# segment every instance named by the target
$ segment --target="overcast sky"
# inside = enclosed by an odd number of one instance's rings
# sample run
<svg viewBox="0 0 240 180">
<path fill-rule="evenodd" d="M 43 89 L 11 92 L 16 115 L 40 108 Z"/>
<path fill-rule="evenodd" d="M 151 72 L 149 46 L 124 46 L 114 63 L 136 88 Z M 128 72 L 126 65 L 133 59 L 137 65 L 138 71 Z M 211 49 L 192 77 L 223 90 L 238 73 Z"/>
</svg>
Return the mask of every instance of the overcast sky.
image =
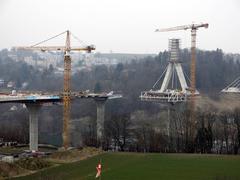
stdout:
<svg viewBox="0 0 240 180">
<path fill-rule="evenodd" d="M 97 52 L 111 52 L 140 53 L 155 53 L 167 49 L 168 45 L 168 38 L 182 38 L 182 47 L 190 47 L 190 31 L 185 31 L 158 33 L 153 32 L 157 28 L 163 28 L 187 24 L 205 22 L 209 23 L 209 29 L 202 28 L 197 33 L 197 48 L 210 50 L 221 48 L 225 52 L 240 53 L 240 0 L 0 0 L 0 48 L 9 48 L 13 46 L 21 45 L 26 46 L 31 45 L 68 29 L 86 43 L 95 44 L 97 48 Z"/>
</svg>

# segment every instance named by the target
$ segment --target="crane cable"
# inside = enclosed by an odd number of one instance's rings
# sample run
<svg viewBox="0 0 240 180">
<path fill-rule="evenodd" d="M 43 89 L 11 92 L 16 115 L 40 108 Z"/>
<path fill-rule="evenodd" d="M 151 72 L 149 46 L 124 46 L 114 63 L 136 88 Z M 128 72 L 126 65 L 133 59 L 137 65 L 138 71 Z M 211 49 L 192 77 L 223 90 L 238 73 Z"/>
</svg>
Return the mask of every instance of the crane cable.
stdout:
<svg viewBox="0 0 240 180">
<path fill-rule="evenodd" d="M 34 47 L 41 44 L 51 40 L 66 33 L 68 31 L 65 31 L 61 33 L 47 39 L 33 45 L 30 47 Z M 85 43 L 81 40 L 75 35 L 71 32 L 70 33 L 74 39 L 75 39 L 80 43 L 85 46 L 87 46 L 86 43 Z"/>
<path fill-rule="evenodd" d="M 85 46 L 86 46 L 88 45 L 81 40 L 75 35 L 71 32 L 72 37 L 78 41 L 80 43 Z"/>
<path fill-rule="evenodd" d="M 53 39 L 67 32 L 68 31 L 65 31 L 61 33 L 52 37 L 40 42 L 33 45 L 30 47 L 34 47 L 41 44 Z"/>
</svg>

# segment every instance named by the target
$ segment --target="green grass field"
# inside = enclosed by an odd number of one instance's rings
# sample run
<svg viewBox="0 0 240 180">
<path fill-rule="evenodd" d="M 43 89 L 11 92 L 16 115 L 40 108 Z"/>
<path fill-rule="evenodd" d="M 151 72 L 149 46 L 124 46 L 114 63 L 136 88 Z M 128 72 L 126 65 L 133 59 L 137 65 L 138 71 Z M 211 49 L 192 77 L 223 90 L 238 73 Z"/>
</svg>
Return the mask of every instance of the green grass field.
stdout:
<svg viewBox="0 0 240 180">
<path fill-rule="evenodd" d="M 66 164 L 62 164 L 58 166 L 43 170 L 35 174 L 34 174 L 16 179 L 32 179 L 36 180 L 41 179 L 47 179 L 51 180 L 55 179 L 59 180 L 62 179 L 64 180 L 73 179 L 79 180 L 83 179 L 89 180 L 95 179 L 96 170 L 95 168 L 99 160 L 102 159 L 103 170 L 101 179 L 104 180 L 210 180 L 240 180 L 240 156 L 227 156 L 205 155 L 179 154 L 153 154 L 131 153 L 108 153 L 90 158 L 89 159 L 73 163 Z"/>
</svg>

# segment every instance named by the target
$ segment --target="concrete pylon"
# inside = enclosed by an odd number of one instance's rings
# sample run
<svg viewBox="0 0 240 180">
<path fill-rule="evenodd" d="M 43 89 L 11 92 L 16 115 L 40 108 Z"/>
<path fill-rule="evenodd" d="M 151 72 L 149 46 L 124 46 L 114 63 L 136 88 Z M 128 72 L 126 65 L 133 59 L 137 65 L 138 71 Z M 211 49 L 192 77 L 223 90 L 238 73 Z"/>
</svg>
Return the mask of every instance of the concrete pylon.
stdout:
<svg viewBox="0 0 240 180">
<path fill-rule="evenodd" d="M 97 135 L 97 140 L 102 146 L 102 140 L 104 139 L 102 139 L 104 135 L 104 128 L 105 112 L 105 103 L 107 99 L 95 99 L 95 100 L 97 107 L 97 119 L 96 123 Z"/>
<path fill-rule="evenodd" d="M 38 113 L 41 107 L 41 105 L 37 103 L 27 103 L 26 105 L 29 112 L 29 138 L 30 140 L 29 145 L 29 149 L 32 151 L 38 151 Z"/>
</svg>

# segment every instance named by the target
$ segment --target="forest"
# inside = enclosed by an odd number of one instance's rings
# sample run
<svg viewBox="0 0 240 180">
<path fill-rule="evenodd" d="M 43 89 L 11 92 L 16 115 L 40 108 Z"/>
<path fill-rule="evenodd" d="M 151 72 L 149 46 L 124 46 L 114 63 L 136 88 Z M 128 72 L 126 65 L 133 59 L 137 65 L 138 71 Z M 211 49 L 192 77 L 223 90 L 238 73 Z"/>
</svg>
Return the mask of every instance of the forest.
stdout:
<svg viewBox="0 0 240 180">
<path fill-rule="evenodd" d="M 196 138 L 191 142 L 187 132 L 189 127 L 188 121 L 190 113 L 188 103 L 172 105 L 149 102 L 144 102 L 139 99 L 140 91 L 150 90 L 155 82 L 163 72 L 167 65 L 169 57 L 168 51 L 161 52 L 157 55 L 132 60 L 125 63 L 120 63 L 115 66 L 107 66 L 105 65 L 95 66 L 90 70 L 84 70 L 76 72 L 72 76 L 72 91 L 90 90 L 96 92 L 108 92 L 112 91 L 123 94 L 123 99 L 107 101 L 106 106 L 104 141 L 104 146 L 105 150 L 129 151 L 142 152 L 186 152 L 240 154 L 240 95 L 227 95 L 219 92 L 240 75 L 240 61 L 235 54 L 226 54 L 220 48 L 212 51 L 201 50 L 197 50 L 196 80 L 197 84 L 196 86 L 201 95 L 197 100 L 197 108 L 195 113 L 196 121 L 195 130 Z M 9 57 L 10 50 L 2 50 L 0 53 L 0 78 L 6 81 L 12 81 L 16 82 L 16 90 L 52 92 L 58 92 L 62 90 L 63 82 L 63 76 L 56 75 L 52 65 L 41 71 L 35 67 L 20 61 L 15 61 Z M 80 147 L 85 146 L 97 146 L 99 145 L 96 139 L 96 106 L 94 102 L 90 100 L 73 101 L 71 115 L 72 119 L 71 126 L 72 146 Z M 28 143 L 28 116 L 26 108 L 19 104 L 1 104 L 0 109 L 0 138 L 11 141 L 15 140 L 21 143 Z M 62 106 L 43 106 L 40 115 L 40 143 L 49 143 L 61 146 L 62 119 Z M 190 51 L 184 48 L 181 52 L 181 60 L 183 68 L 187 76 L 189 76 L 190 56 Z M 24 82 L 28 83 L 27 87 L 21 87 Z M 17 107 L 17 110 L 10 110 L 13 105 Z M 19 53 L 18 56 L 25 56 Z M 38 56 L 32 53 L 31 56 Z M 3 87 L 2 91 L 7 91 Z"/>
</svg>

